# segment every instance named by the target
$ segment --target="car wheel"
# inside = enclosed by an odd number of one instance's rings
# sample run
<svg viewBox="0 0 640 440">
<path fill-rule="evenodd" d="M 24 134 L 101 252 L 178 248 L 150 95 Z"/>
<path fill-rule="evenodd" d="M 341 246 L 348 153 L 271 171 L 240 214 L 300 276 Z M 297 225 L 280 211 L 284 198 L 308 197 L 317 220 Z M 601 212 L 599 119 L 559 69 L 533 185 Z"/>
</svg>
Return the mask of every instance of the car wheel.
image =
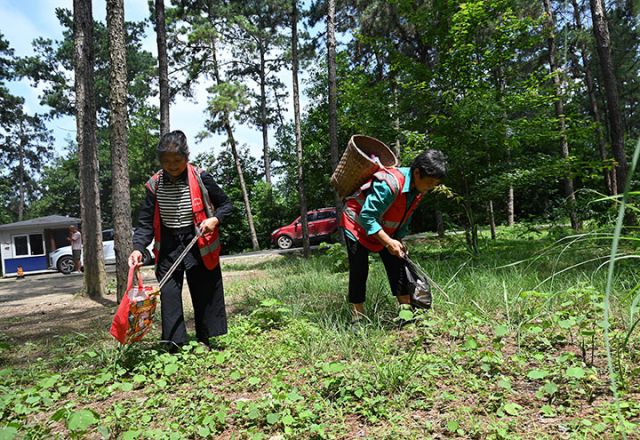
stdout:
<svg viewBox="0 0 640 440">
<path fill-rule="evenodd" d="M 292 239 L 288 236 L 286 235 L 281 235 L 277 240 L 278 247 L 282 249 L 290 249 L 293 243 Z"/>
<path fill-rule="evenodd" d="M 145 266 L 150 265 L 154 263 L 154 258 L 149 251 L 145 249 L 144 253 L 143 254 L 143 266 Z"/>
<path fill-rule="evenodd" d="M 75 268 L 74 262 L 72 256 L 67 255 L 60 258 L 57 263 L 57 268 L 60 272 L 64 274 L 68 274 L 72 272 Z"/>
</svg>

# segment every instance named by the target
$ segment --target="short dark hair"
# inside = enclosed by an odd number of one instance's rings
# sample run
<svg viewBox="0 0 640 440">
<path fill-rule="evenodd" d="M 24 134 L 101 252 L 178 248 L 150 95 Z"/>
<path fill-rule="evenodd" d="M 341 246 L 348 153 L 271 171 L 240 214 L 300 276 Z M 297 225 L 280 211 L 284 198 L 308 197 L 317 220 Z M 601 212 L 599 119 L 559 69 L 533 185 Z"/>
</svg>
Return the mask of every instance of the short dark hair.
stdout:
<svg viewBox="0 0 640 440">
<path fill-rule="evenodd" d="M 446 178 L 448 166 L 446 157 L 441 150 L 428 149 L 419 154 L 413 161 L 411 165 L 411 174 L 413 174 L 413 170 L 418 169 L 421 177 L 430 177 L 440 179 Z"/>
<path fill-rule="evenodd" d="M 176 153 L 188 158 L 189 154 L 189 148 L 188 148 L 186 135 L 181 130 L 177 130 L 166 133 L 161 137 L 157 147 L 157 151 L 158 157 L 164 153 Z"/>
</svg>

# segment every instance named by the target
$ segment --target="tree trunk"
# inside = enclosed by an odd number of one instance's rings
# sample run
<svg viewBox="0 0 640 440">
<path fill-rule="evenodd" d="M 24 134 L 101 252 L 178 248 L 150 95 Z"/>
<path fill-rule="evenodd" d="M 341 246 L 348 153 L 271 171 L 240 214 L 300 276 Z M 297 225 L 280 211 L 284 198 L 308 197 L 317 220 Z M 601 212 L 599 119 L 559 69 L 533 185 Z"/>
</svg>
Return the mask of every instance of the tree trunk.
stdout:
<svg viewBox="0 0 640 440">
<path fill-rule="evenodd" d="M 435 212 L 436 221 L 437 229 L 437 234 L 439 238 L 444 238 L 445 236 L 445 226 L 444 224 L 442 211 L 440 209 L 436 209 Z"/>
<path fill-rule="evenodd" d="M 168 66 L 164 8 L 164 0 L 155 0 L 155 17 L 156 37 L 158 52 L 159 80 L 160 110 L 160 136 L 170 131 L 170 122 L 169 103 L 170 99 L 168 77 Z"/>
<path fill-rule="evenodd" d="M 263 149 L 265 176 L 266 183 L 270 186 L 272 182 L 271 177 L 270 154 L 268 136 L 267 106 L 266 101 L 267 101 L 266 90 L 266 73 L 265 56 L 263 47 L 260 47 L 260 70 L 259 74 L 260 80 L 260 119 L 263 144 Z"/>
<path fill-rule="evenodd" d="M 328 0 L 327 21 L 327 54 L 328 76 L 328 119 L 330 148 L 332 171 L 336 169 L 340 159 L 340 155 L 337 138 L 337 90 L 336 67 L 336 49 L 335 26 L 335 0 Z M 342 201 L 334 190 L 334 200 L 336 208 L 337 218 L 341 220 L 343 206 Z M 342 234 L 338 234 L 338 238 L 340 242 L 344 242 L 344 238 Z"/>
<path fill-rule="evenodd" d="M 301 136 L 300 105 L 298 74 L 298 46 L 297 23 L 298 17 L 297 4 L 297 0 L 292 0 L 292 13 L 291 17 L 292 35 L 291 47 L 292 61 L 292 78 L 295 132 L 297 159 L 298 188 L 299 192 L 300 208 L 302 226 L 303 248 L 303 256 L 308 257 L 310 253 L 309 234 L 307 216 L 307 205 L 304 187 L 303 156 L 303 150 Z"/>
<path fill-rule="evenodd" d="M 238 175 L 249 228 L 251 237 L 252 247 L 254 251 L 259 250 L 259 244 L 256 233 L 247 189 L 243 173 L 242 166 L 237 149 L 237 145 L 234 137 L 228 112 L 224 110 L 223 115 L 223 126 L 227 135 L 227 139 L 229 143 Z M 211 51 L 214 68 L 213 74 L 217 84 L 222 84 L 222 80 L 218 66 L 216 44 L 215 38 L 212 38 L 211 45 Z"/>
<path fill-rule="evenodd" d="M 18 183 L 19 187 L 19 194 L 18 217 L 18 221 L 22 221 L 24 216 L 25 196 L 24 168 L 25 144 L 25 140 L 26 136 L 24 132 L 24 126 L 21 120 L 20 125 L 21 129 L 19 135 L 20 137 L 18 145 L 19 151 L 19 166 L 18 171 L 19 175 L 19 179 Z"/>
<path fill-rule="evenodd" d="M 628 170 L 628 165 L 625 154 L 624 143 L 624 131 L 617 87 L 617 83 L 613 61 L 611 56 L 609 32 L 603 0 L 590 0 L 593 28 L 600 65 L 604 83 L 609 122 L 609 131 L 611 139 L 612 149 L 613 155 L 617 163 L 616 168 L 616 184 L 618 192 L 623 192 Z"/>
<path fill-rule="evenodd" d="M 507 222 L 508 226 L 513 226 L 515 223 L 515 209 L 514 194 L 514 190 L 513 185 L 510 184 L 508 191 L 507 204 Z"/>
<path fill-rule="evenodd" d="M 549 52 L 549 64 L 554 84 L 556 97 L 555 104 L 555 112 L 558 119 L 559 125 L 561 145 L 560 147 L 561 157 L 565 159 L 569 158 L 569 152 L 565 118 L 563 105 L 561 79 L 558 71 L 556 58 L 555 27 L 553 12 L 551 5 L 551 0 L 543 0 L 546 13 L 547 40 Z M 568 177 L 563 177 L 562 182 L 563 192 L 568 204 L 570 220 L 572 228 L 577 232 L 580 228 L 580 224 L 577 217 L 575 196 L 574 191 L 574 184 L 572 179 Z"/>
<path fill-rule="evenodd" d="M 491 236 L 492 240 L 496 240 L 496 229 L 495 218 L 494 214 L 493 201 L 490 200 L 488 204 L 488 213 L 490 226 Z"/>
<path fill-rule="evenodd" d="M 463 202 L 467 217 L 467 222 L 465 226 L 465 237 L 468 250 L 474 255 L 478 255 L 479 251 L 478 242 L 478 230 L 477 225 L 475 221 L 475 217 L 473 213 L 473 209 L 467 202 Z"/>
<path fill-rule="evenodd" d="M 472 205 L 469 201 L 470 200 L 470 196 L 468 184 L 466 178 L 463 177 L 462 183 L 463 199 L 462 206 L 465 212 L 466 219 L 465 226 L 465 237 L 468 251 L 474 255 L 478 255 L 479 251 L 478 242 L 478 230 Z"/>
<path fill-rule="evenodd" d="M 509 118 L 507 114 L 507 106 L 504 97 L 507 86 L 507 81 L 505 77 L 504 68 L 504 64 L 499 64 L 494 74 L 496 86 L 496 100 L 501 109 L 501 118 L 502 128 L 500 132 L 501 142 L 507 158 L 507 169 L 511 171 L 511 145 L 509 142 Z M 507 209 L 507 224 L 512 227 L 515 223 L 514 200 L 514 194 L 513 183 L 509 180 L 509 188 L 507 192 L 507 199 L 506 203 Z M 488 163 L 492 163 L 490 154 L 488 157 Z M 502 22 L 502 14 L 500 14 L 500 22 Z M 493 209 L 493 200 L 492 207 Z"/>
<path fill-rule="evenodd" d="M 102 241 L 101 217 L 96 136 L 96 112 L 95 97 L 92 4 L 91 0 L 73 0 L 75 47 L 75 80 L 77 136 L 79 163 L 80 204 L 82 225 L 84 276 L 84 291 L 89 297 L 98 298 L 104 295 L 106 286 Z"/>
<path fill-rule="evenodd" d="M 393 94 L 393 106 L 395 114 L 394 121 L 394 129 L 396 136 L 394 147 L 394 152 L 399 161 L 400 159 L 400 124 L 399 107 L 398 96 L 397 83 L 394 75 L 391 80 L 392 80 Z"/>
<path fill-rule="evenodd" d="M 283 116 L 284 112 L 280 103 L 280 100 L 278 96 L 278 91 L 275 85 L 271 87 L 273 88 L 275 102 L 277 110 L 277 116 L 279 121 L 279 125 L 280 127 L 284 127 L 285 123 L 284 118 Z"/>
<path fill-rule="evenodd" d="M 253 251 L 259 250 L 259 245 L 253 219 L 248 193 L 245 182 L 241 163 L 237 149 L 237 147 L 229 119 L 228 115 L 225 111 L 223 118 L 224 118 L 224 127 L 227 134 L 227 138 L 230 146 L 239 178 L 248 224 L 250 231 Z"/>
<path fill-rule="evenodd" d="M 590 103 L 590 112 L 596 127 L 596 141 L 598 145 L 600 159 L 604 162 L 607 158 L 605 135 L 602 128 L 602 121 L 598 104 L 593 76 L 591 71 L 587 54 L 587 46 L 585 40 L 579 39 L 579 46 L 584 72 L 585 81 Z M 605 186 L 608 194 L 613 195 L 617 194 L 617 186 L 615 180 L 615 170 L 604 170 L 603 173 Z M 574 17 L 576 28 L 580 33 L 583 29 L 580 10 L 577 0 L 572 0 L 574 12 Z"/>
<path fill-rule="evenodd" d="M 504 136 L 502 140 L 506 153 L 507 161 L 507 165 L 510 170 L 511 166 L 511 146 L 509 140 L 508 121 L 508 117 L 504 100 L 506 85 L 506 80 L 503 67 L 501 64 L 497 70 L 495 76 L 497 100 L 502 109 L 501 116 Z M 507 208 L 507 223 L 509 226 L 513 226 L 515 222 L 514 197 L 514 190 L 513 183 L 510 182 L 509 185 L 506 204 Z"/>
<path fill-rule="evenodd" d="M 109 105 L 111 154 L 112 166 L 112 200 L 114 235 L 114 246 L 116 261 L 117 299 L 119 303 L 126 290 L 129 270 L 128 257 L 133 249 L 131 223 L 130 188 L 128 165 L 128 142 L 127 99 L 128 93 L 124 15 L 124 0 L 107 0 L 107 22 L 109 38 L 110 77 Z"/>
</svg>

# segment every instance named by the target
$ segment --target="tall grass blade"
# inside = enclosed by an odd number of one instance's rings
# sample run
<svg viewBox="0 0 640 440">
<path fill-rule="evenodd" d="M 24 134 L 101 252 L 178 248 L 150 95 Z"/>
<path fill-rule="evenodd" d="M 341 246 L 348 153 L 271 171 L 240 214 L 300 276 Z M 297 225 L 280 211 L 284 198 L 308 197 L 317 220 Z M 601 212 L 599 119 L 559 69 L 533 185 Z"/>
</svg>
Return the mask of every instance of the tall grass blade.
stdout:
<svg viewBox="0 0 640 440">
<path fill-rule="evenodd" d="M 607 357 L 607 361 L 611 384 L 611 389 L 613 394 L 622 434 L 624 439 L 626 440 L 625 421 L 621 411 L 618 393 L 616 375 L 612 358 L 609 327 L 610 299 L 617 253 L 624 219 L 625 209 L 627 204 L 632 177 L 635 171 L 640 153 L 640 140 L 639 138 L 634 153 L 632 163 L 625 184 L 625 191 L 618 212 L 612 245 L 604 302 L 604 335 Z"/>
</svg>

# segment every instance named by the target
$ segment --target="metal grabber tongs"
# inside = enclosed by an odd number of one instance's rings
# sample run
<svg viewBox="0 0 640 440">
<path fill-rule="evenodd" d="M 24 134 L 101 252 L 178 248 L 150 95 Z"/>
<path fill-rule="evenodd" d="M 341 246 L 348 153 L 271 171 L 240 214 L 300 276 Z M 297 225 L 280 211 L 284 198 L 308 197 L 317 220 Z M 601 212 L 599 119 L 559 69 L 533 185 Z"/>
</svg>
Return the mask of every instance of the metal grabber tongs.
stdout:
<svg viewBox="0 0 640 440">
<path fill-rule="evenodd" d="M 160 281 L 158 287 L 153 291 L 152 295 L 156 295 L 160 294 L 160 290 L 166 283 L 172 275 L 176 268 L 179 266 L 186 255 L 197 241 L 204 233 L 198 226 L 195 226 L 195 236 L 185 248 L 172 265 L 168 270 Z"/>
</svg>

